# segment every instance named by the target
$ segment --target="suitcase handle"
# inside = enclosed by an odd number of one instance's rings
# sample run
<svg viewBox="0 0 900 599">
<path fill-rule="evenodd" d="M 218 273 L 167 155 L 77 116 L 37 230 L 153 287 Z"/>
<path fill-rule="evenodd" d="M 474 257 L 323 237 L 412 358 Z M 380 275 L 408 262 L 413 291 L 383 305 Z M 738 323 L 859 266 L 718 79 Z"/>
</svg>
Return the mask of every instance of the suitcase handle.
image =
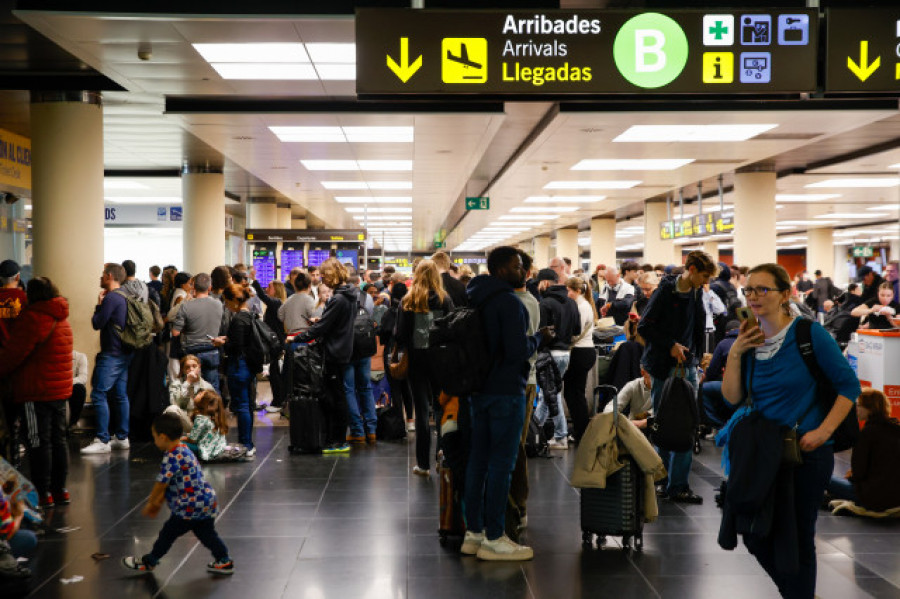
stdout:
<svg viewBox="0 0 900 599">
<path fill-rule="evenodd" d="M 617 421 L 619 416 L 617 396 L 618 390 L 614 385 L 603 384 L 595 387 L 594 392 L 594 405 L 595 403 L 597 413 L 600 413 L 600 406 L 599 397 L 602 390 L 610 391 L 612 393 L 613 411 L 613 422 L 614 426 L 617 426 Z"/>
</svg>

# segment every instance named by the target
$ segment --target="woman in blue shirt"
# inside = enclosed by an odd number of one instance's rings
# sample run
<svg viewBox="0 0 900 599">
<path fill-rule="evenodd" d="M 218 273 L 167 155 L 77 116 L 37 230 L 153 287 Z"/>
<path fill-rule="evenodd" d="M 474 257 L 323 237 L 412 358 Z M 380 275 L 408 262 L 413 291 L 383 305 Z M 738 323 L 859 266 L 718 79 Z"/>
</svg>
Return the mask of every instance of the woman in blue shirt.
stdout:
<svg viewBox="0 0 900 599">
<path fill-rule="evenodd" d="M 725 399 L 736 405 L 744 400 L 744 388 L 752 389 L 753 407 L 766 418 L 792 428 L 797 425 L 803 463 L 794 469 L 795 517 L 797 525 L 800 571 L 789 575 L 776 570 L 774 543 L 765 544 L 753 554 L 776 584 L 783 597 L 810 599 L 814 598 L 816 578 L 815 527 L 818 509 L 833 471 L 834 459 L 830 437 L 849 412 L 860 393 L 859 382 L 834 340 L 819 324 L 812 323 L 811 336 L 816 360 L 822 371 L 826 373 L 839 396 L 828 413 L 817 402 L 815 381 L 804 362 L 797 345 L 796 320 L 790 314 L 791 280 L 784 268 L 775 264 L 762 264 L 750 270 L 748 282 L 743 292 L 760 325 L 752 326 L 746 320 L 729 353 L 722 389 Z M 748 372 L 742 372 L 742 355 L 750 351 L 754 352 L 750 358 Z"/>
</svg>

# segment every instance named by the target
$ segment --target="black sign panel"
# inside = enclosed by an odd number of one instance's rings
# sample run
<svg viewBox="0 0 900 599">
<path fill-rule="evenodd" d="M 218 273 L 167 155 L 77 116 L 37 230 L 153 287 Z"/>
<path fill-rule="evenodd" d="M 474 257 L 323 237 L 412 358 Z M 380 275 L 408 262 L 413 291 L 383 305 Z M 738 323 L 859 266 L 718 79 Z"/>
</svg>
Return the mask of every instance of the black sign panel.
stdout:
<svg viewBox="0 0 900 599">
<path fill-rule="evenodd" d="M 302 230 L 256 229 L 246 229 L 244 238 L 249 241 L 262 242 L 275 242 L 279 241 L 290 242 L 320 242 L 325 241 L 337 243 L 353 243 L 357 244 L 366 240 L 366 231 L 362 229 L 342 230 L 330 230 L 326 229 L 312 230 L 308 229 Z"/>
<path fill-rule="evenodd" d="M 828 23 L 826 91 L 845 92 L 900 92 L 900 8 L 894 9 L 828 10 Z"/>
<path fill-rule="evenodd" d="M 601 11 L 453 11 L 398 9 L 358 9 L 356 22 L 357 94 L 512 94 L 699 93 L 758 93 L 815 91 L 818 13 L 805 9 L 730 9 L 651 12 L 617 10 Z"/>
<path fill-rule="evenodd" d="M 698 215 L 660 223 L 660 239 L 667 240 L 691 237 L 704 237 L 708 235 L 725 234 L 732 234 L 734 230 L 734 222 L 733 213 L 729 212 L 714 211 Z"/>
</svg>

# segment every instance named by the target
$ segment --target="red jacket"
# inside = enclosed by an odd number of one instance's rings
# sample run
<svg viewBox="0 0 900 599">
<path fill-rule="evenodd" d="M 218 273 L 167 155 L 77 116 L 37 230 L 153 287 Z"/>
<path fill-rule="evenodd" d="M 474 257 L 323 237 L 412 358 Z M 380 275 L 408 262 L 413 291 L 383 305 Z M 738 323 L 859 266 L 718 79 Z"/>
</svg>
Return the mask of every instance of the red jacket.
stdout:
<svg viewBox="0 0 900 599">
<path fill-rule="evenodd" d="M 19 403 L 28 402 L 65 400 L 71 396 L 73 381 L 73 332 L 67 320 L 69 309 L 67 299 L 58 297 L 51 300 L 38 302 L 27 306 L 9 328 L 9 334 L 0 352 L 0 377 L 12 373 L 13 397 Z"/>
</svg>

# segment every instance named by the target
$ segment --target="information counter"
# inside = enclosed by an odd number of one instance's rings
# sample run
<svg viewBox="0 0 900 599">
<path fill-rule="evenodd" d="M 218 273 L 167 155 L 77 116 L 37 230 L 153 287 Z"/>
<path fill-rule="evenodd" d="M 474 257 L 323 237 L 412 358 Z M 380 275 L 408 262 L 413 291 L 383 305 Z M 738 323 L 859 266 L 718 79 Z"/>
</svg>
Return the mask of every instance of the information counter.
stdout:
<svg viewBox="0 0 900 599">
<path fill-rule="evenodd" d="M 893 417 L 900 418 L 900 330 L 868 330 L 862 329 L 857 331 L 848 348 L 848 359 L 855 370 L 862 386 L 883 390 L 889 400 Z"/>
</svg>

